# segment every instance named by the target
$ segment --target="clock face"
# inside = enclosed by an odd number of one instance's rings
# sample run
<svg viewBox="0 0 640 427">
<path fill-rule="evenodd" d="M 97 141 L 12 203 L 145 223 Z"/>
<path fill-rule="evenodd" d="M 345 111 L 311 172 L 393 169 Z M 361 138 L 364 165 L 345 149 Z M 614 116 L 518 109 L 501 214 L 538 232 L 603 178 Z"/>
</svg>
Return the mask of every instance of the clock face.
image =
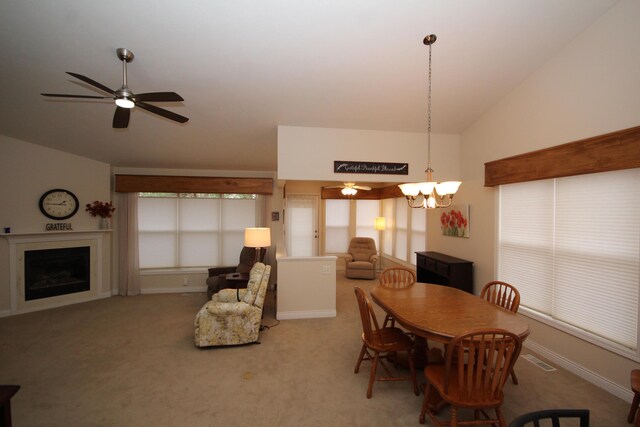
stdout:
<svg viewBox="0 0 640 427">
<path fill-rule="evenodd" d="M 39 203 L 39 207 L 42 213 L 49 218 L 56 220 L 62 220 L 70 218 L 78 211 L 79 205 L 77 197 L 70 191 L 62 189 L 54 189 L 48 191 L 41 196 Z"/>
</svg>

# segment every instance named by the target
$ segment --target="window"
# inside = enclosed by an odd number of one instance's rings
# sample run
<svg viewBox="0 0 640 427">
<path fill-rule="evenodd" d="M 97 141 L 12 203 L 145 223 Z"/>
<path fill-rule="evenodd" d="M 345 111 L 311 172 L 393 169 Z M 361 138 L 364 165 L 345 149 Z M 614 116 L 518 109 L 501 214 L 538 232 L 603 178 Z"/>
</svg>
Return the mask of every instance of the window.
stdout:
<svg viewBox="0 0 640 427">
<path fill-rule="evenodd" d="M 415 252 L 424 251 L 426 250 L 427 234 L 427 209 L 410 209 L 411 213 L 411 237 L 410 244 L 411 264 L 416 265 L 417 263 L 417 256 Z M 402 202 L 406 204 L 406 201 L 399 200 Z"/>
<path fill-rule="evenodd" d="M 590 341 L 622 354 L 637 354 L 639 273 L 640 263 L 640 169 L 625 170 L 505 185 L 499 187 L 498 278 L 516 286 L 521 294 L 521 306 L 537 318 Z"/>
<path fill-rule="evenodd" d="M 385 231 L 383 233 L 383 247 L 382 253 L 389 256 L 393 256 L 393 243 L 395 231 L 395 214 L 394 216 L 396 199 L 384 199 L 382 202 L 383 216 L 385 217 L 386 227 Z"/>
<path fill-rule="evenodd" d="M 380 200 L 356 200 L 356 237 L 369 237 L 373 238 L 376 244 L 376 249 L 380 250 L 379 231 L 375 230 L 375 218 L 380 216 Z"/>
<path fill-rule="evenodd" d="M 395 215 L 395 237 L 394 256 L 400 260 L 407 261 L 407 254 L 408 250 L 407 245 L 408 229 L 408 211 L 407 213 L 408 206 L 404 198 L 396 198 Z"/>
<path fill-rule="evenodd" d="M 337 200 L 329 199 L 325 201 L 325 253 L 345 253 L 348 248 L 350 238 L 349 237 L 350 200 Z"/>
<path fill-rule="evenodd" d="M 236 263 L 244 241 L 244 228 L 256 226 L 256 195 L 248 194 L 163 193 L 138 193 L 138 208 L 139 254 L 140 268 L 163 268 L 208 267 L 218 265 L 232 265 Z"/>
</svg>

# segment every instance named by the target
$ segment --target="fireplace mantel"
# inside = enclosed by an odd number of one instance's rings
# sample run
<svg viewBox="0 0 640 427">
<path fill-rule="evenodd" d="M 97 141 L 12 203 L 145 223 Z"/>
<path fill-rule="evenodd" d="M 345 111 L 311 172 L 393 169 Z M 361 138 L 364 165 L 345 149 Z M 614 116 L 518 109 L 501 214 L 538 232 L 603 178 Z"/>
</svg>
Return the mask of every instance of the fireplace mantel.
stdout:
<svg viewBox="0 0 640 427">
<path fill-rule="evenodd" d="M 109 233 L 113 231 L 112 229 L 100 229 L 96 230 L 94 229 L 92 230 L 82 230 L 60 231 L 32 231 L 22 232 L 0 233 L 0 237 L 1 236 L 7 239 L 11 242 L 14 238 L 18 239 L 32 236 L 35 237 L 53 236 L 70 235 L 90 234 L 99 233 Z"/>
</svg>

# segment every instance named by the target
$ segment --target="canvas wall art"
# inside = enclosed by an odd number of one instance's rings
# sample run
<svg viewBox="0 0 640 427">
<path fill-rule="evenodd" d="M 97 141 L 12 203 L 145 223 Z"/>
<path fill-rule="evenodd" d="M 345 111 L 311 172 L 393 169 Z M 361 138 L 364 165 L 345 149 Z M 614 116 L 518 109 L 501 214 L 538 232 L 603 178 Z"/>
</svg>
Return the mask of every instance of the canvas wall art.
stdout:
<svg viewBox="0 0 640 427">
<path fill-rule="evenodd" d="M 451 205 L 450 207 L 443 209 L 440 218 L 442 234 L 448 236 L 468 238 L 470 229 L 469 214 L 469 204 L 461 204 L 459 205 Z"/>
</svg>

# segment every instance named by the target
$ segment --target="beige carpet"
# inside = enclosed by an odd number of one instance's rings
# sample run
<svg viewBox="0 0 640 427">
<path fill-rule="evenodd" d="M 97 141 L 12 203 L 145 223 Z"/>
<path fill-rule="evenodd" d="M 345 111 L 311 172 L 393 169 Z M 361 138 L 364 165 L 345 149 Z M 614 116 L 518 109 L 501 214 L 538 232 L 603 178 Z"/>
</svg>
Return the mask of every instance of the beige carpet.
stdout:
<svg viewBox="0 0 640 427">
<path fill-rule="evenodd" d="M 365 396 L 368 379 L 368 363 L 357 376 L 353 371 L 360 346 L 360 322 L 353 290 L 355 284 L 370 290 L 374 281 L 344 279 L 339 271 L 337 302 L 338 317 L 329 319 L 287 320 L 260 333 L 261 344 L 222 348 L 198 349 L 193 344 L 193 318 L 205 301 L 205 294 L 170 294 L 117 297 L 55 309 L 0 319 L 0 384 L 21 384 L 21 389 L 12 401 L 14 426 L 398 426 L 417 425 L 422 398 L 414 395 L 408 383 L 376 383 L 370 401 Z M 629 404 L 563 370 L 546 372 L 522 358 L 515 367 L 521 385 L 506 384 L 504 412 L 508 420 L 531 410 L 556 407 L 587 408 L 591 410 L 592 426 L 625 426 Z M 264 324 L 275 325 L 272 295 L 265 311 Z"/>
</svg>

